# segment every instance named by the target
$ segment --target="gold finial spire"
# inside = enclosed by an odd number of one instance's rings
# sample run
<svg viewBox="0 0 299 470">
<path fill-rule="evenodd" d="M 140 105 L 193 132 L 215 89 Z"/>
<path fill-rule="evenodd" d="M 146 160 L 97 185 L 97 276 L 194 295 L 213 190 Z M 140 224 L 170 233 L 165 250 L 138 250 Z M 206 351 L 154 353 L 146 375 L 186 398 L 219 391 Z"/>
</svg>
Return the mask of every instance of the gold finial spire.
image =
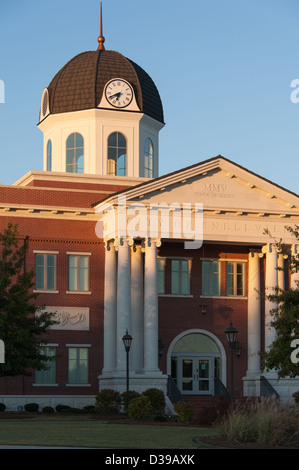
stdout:
<svg viewBox="0 0 299 470">
<path fill-rule="evenodd" d="M 104 44 L 105 40 L 105 39 L 103 35 L 103 29 L 102 12 L 102 0 L 100 3 L 100 36 L 98 38 L 98 44 L 99 42 L 98 50 L 105 50 Z"/>
</svg>

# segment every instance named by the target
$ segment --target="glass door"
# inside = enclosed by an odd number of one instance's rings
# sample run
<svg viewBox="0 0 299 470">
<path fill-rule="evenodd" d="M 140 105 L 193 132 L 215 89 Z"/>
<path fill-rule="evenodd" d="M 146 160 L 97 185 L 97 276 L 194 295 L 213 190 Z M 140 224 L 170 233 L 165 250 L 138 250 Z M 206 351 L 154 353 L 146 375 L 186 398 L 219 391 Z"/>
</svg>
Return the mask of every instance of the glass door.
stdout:
<svg viewBox="0 0 299 470">
<path fill-rule="evenodd" d="M 177 377 L 176 382 L 182 394 L 191 395 L 212 395 L 213 393 L 214 357 L 187 357 L 185 358 L 178 358 L 177 363 Z"/>
<path fill-rule="evenodd" d="M 211 371 L 211 359 L 200 359 L 198 360 L 197 361 L 197 383 L 198 393 L 201 394 L 210 394 L 212 393 L 211 386 L 212 388 Z"/>
<path fill-rule="evenodd" d="M 194 389 L 195 385 L 194 380 L 194 364 L 193 359 L 182 359 L 181 365 L 182 369 L 181 380 L 181 388 L 183 393 L 194 393 Z"/>
</svg>

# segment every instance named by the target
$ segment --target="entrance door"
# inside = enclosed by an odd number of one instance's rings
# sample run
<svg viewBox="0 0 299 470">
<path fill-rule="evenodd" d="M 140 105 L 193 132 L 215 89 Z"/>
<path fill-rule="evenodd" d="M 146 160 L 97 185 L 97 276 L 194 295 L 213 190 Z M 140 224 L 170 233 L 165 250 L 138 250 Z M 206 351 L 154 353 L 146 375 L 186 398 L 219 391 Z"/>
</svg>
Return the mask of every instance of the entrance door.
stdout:
<svg viewBox="0 0 299 470">
<path fill-rule="evenodd" d="M 215 341 L 207 335 L 203 333 L 198 333 L 189 333 L 181 337 L 174 345 L 171 354 L 171 376 L 180 391 L 184 395 L 214 395 L 214 376 L 221 378 L 220 373 L 221 355 L 220 351 Z"/>
<path fill-rule="evenodd" d="M 177 381 L 178 387 L 183 394 L 190 394 L 195 395 L 199 394 L 204 395 L 213 395 L 213 380 L 214 368 L 213 366 L 214 358 L 204 357 L 191 357 L 189 358 L 179 358 L 178 364 L 178 374 Z"/>
</svg>

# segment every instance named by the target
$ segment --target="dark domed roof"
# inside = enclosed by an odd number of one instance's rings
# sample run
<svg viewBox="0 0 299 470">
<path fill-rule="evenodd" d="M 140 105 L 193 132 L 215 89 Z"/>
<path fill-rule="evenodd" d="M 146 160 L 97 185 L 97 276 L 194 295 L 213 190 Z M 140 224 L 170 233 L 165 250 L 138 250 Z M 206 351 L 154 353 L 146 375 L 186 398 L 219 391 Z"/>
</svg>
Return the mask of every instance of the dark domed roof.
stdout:
<svg viewBox="0 0 299 470">
<path fill-rule="evenodd" d="M 157 89 L 153 81 L 145 71 L 132 61 L 115 51 L 97 50 L 82 53 L 76 56 L 65 65 L 55 76 L 48 87 L 49 97 L 49 108 L 50 114 L 56 114 L 89 109 L 97 108 L 101 100 L 104 88 L 107 82 L 114 78 L 122 78 L 130 82 L 135 92 L 137 103 L 142 113 L 151 117 L 160 122 L 164 123 L 164 119 L 162 103 Z"/>
</svg>

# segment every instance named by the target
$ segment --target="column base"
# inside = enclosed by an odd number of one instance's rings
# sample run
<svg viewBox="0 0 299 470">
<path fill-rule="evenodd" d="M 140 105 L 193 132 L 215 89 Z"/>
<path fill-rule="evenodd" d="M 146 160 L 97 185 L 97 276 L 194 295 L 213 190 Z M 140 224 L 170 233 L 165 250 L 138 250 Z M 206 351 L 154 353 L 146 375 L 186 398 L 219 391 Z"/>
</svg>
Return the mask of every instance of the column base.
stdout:
<svg viewBox="0 0 299 470">
<path fill-rule="evenodd" d="M 251 372 L 247 371 L 247 373 L 245 377 L 243 377 L 243 396 L 246 397 L 259 397 L 260 395 L 260 376 L 261 376 L 260 372 Z"/>
<path fill-rule="evenodd" d="M 130 372 L 129 381 L 129 391 L 135 391 L 141 394 L 143 392 L 151 388 L 156 388 L 163 391 L 164 395 L 167 396 L 167 386 L 168 376 L 163 374 L 158 369 L 158 371 L 142 373 Z M 120 393 L 126 392 L 126 371 L 119 371 L 112 374 L 104 373 L 98 377 L 99 381 L 99 391 L 106 389 L 111 389 Z"/>
</svg>

